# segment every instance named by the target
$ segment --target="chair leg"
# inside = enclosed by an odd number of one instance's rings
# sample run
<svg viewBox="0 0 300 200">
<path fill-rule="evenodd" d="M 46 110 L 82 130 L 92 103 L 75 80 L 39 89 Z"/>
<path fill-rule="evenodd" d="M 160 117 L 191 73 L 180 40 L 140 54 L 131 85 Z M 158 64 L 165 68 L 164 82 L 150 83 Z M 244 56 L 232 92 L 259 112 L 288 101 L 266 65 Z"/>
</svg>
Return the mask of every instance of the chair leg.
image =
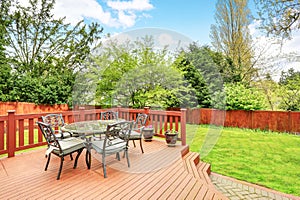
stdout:
<svg viewBox="0 0 300 200">
<path fill-rule="evenodd" d="M 142 145 L 142 139 L 140 139 L 140 145 L 142 153 L 144 153 Z"/>
<path fill-rule="evenodd" d="M 84 149 L 79 149 L 77 152 L 77 153 L 74 164 L 73 168 L 74 170 L 77 166 L 77 164 L 79 157 L 81 154 L 83 150 Z"/>
<path fill-rule="evenodd" d="M 50 161 L 51 153 L 48 155 L 46 166 L 45 165 L 45 170 L 46 172 Z"/>
<path fill-rule="evenodd" d="M 107 178 L 106 166 L 105 159 L 105 155 L 102 154 L 102 164 L 103 168 L 104 178 Z"/>
<path fill-rule="evenodd" d="M 87 150 L 86 151 L 86 164 L 88 169 L 92 168 L 91 167 L 91 152 Z"/>
<path fill-rule="evenodd" d="M 70 155 L 70 159 L 73 160 L 73 157 L 71 153 Z"/>
<path fill-rule="evenodd" d="M 118 151 L 116 154 L 116 158 L 119 162 L 120 160 L 120 155 Z"/>
<path fill-rule="evenodd" d="M 132 139 L 134 146 L 135 148 L 136 146 L 134 139 L 133 141 Z"/>
<path fill-rule="evenodd" d="M 127 155 L 126 156 L 128 167 L 130 167 L 130 163 L 128 153 L 128 151 L 126 150 L 123 152 Z"/>
<path fill-rule="evenodd" d="M 61 161 L 59 171 L 57 176 L 57 180 L 61 179 L 60 178 L 61 173 L 63 165 L 64 159 L 63 155 L 61 158 Z"/>
</svg>

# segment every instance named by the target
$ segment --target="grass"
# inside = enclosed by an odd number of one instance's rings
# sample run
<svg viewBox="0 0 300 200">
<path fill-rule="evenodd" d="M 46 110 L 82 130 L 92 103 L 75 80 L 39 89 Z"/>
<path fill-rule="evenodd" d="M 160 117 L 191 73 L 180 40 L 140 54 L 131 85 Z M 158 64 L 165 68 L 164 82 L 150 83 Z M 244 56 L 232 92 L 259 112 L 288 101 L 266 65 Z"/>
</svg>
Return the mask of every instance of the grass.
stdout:
<svg viewBox="0 0 300 200">
<path fill-rule="evenodd" d="M 47 146 L 45 144 L 44 146 L 36 147 L 23 150 L 17 151 L 15 153 L 16 155 L 25 152 L 37 149 L 44 148 Z M 24 144 L 25 146 L 29 144 L 29 134 L 28 130 L 24 130 Z M 38 143 L 38 129 L 34 129 L 34 144 Z M 16 135 L 16 145 L 18 148 L 19 144 L 19 133 L 17 130 Z M 7 157 L 7 154 L 2 154 L 1 153 L 0 158 L 5 157 Z M 6 140 L 6 133 L 4 136 L 4 141 L 7 141 Z M 5 150 L 6 148 L 6 142 L 5 142 L 4 147 Z"/>
<path fill-rule="evenodd" d="M 260 185 L 289 194 L 300 196 L 300 136 L 292 135 L 283 133 L 267 132 L 247 129 L 229 128 L 223 128 L 204 125 L 187 125 L 187 142 L 190 146 L 191 151 L 200 153 L 201 160 L 211 164 L 213 173 L 214 172 L 242 180 Z"/>
</svg>

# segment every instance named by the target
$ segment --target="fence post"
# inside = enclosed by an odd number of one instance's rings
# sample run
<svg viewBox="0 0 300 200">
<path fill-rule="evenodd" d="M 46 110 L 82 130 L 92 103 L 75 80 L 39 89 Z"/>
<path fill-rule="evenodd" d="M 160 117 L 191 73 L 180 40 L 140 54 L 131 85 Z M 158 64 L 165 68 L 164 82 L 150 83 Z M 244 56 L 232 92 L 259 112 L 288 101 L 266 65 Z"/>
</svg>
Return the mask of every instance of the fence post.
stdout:
<svg viewBox="0 0 300 200">
<path fill-rule="evenodd" d="M 9 110 L 7 111 L 8 113 L 7 130 L 7 143 L 8 157 L 13 157 L 15 156 L 16 142 L 16 131 L 15 114 L 15 110 Z"/>
<path fill-rule="evenodd" d="M 186 144 L 186 115 L 187 109 L 182 108 L 180 109 L 181 113 L 181 120 L 180 118 L 181 126 L 181 142 L 184 147 Z"/>
</svg>

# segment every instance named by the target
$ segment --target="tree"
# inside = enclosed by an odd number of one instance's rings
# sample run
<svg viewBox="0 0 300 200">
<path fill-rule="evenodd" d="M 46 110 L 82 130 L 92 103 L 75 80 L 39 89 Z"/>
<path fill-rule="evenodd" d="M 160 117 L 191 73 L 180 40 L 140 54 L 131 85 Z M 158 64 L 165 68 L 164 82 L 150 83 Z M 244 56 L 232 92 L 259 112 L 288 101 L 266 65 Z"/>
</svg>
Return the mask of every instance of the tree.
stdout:
<svg viewBox="0 0 300 200">
<path fill-rule="evenodd" d="M 180 71 L 176 69 L 171 66 L 165 65 L 156 65 L 149 64 L 145 65 L 141 65 L 129 71 L 128 73 L 124 74 L 120 81 L 118 82 L 115 93 L 115 98 L 121 105 L 125 105 L 130 106 L 141 108 L 147 106 L 164 108 L 171 107 L 193 107 L 190 105 L 195 105 L 195 100 L 193 96 L 192 88 L 184 81 Z"/>
<path fill-rule="evenodd" d="M 247 87 L 244 85 L 240 83 L 234 83 L 236 84 L 231 83 L 227 83 L 226 85 L 225 83 L 226 103 L 226 110 L 260 110 L 265 109 L 265 97 L 262 92 L 257 89 L 253 87 Z M 219 105 L 218 101 L 214 104 Z"/>
<path fill-rule="evenodd" d="M 64 24 L 64 18 L 54 19 L 54 17 L 51 13 L 54 6 L 55 0 L 29 0 L 30 6 L 26 7 L 16 3 L 16 11 L 9 15 L 9 19 L 12 23 L 7 26 L 7 30 L 9 33 L 9 45 L 11 48 L 7 49 L 9 56 L 13 59 L 14 68 L 21 73 L 31 72 L 34 74 L 41 75 L 44 71 L 48 71 L 52 69 L 64 71 L 64 69 L 79 70 L 81 65 L 91 51 L 91 46 L 98 38 L 103 29 L 96 23 L 92 23 L 88 26 L 81 21 L 79 22 L 73 27 L 69 24 Z"/>
<path fill-rule="evenodd" d="M 220 72 L 220 66 L 217 65 L 212 55 L 214 54 L 209 47 L 205 46 L 200 46 L 196 43 L 193 43 L 188 46 L 188 48 L 182 51 L 182 53 L 177 56 L 177 59 L 174 64 L 183 72 L 184 77 L 191 85 L 195 91 L 195 95 L 197 99 L 198 107 L 206 107 L 204 108 L 214 107 L 211 100 L 215 98 L 215 93 L 223 90 L 223 80 L 222 75 Z"/>
<path fill-rule="evenodd" d="M 258 19 L 261 24 L 261 29 L 265 30 L 268 35 L 277 36 L 283 38 L 290 38 L 292 30 L 296 30 L 300 28 L 300 0 L 276 0 L 278 1 L 270 0 L 254 0 L 257 6 L 258 12 Z"/>
<path fill-rule="evenodd" d="M 216 7 L 216 11 L 215 16 L 216 24 L 211 26 L 211 32 L 210 36 L 212 40 L 212 44 L 216 51 L 222 53 L 226 57 L 230 67 L 234 67 L 234 71 L 235 75 L 242 81 L 249 82 L 252 78 L 252 77 L 256 72 L 256 70 L 252 64 L 251 60 L 253 57 L 252 45 L 252 41 L 249 30 L 248 26 L 250 23 L 250 12 L 247 6 L 248 0 L 218 0 Z"/>
<path fill-rule="evenodd" d="M 281 98 L 280 108 L 286 110 L 295 111 L 299 111 L 300 109 L 300 72 L 297 72 L 292 68 L 286 72 L 282 72 L 279 83 L 280 87 L 280 91 L 279 95 Z"/>
<path fill-rule="evenodd" d="M 84 63 L 100 36 L 102 29 L 99 24 L 95 23 L 88 25 L 84 24 L 83 21 L 79 22 L 74 26 L 64 23 L 64 18 L 57 19 L 51 14 L 56 0 L 29 0 L 29 6 L 25 7 L 17 3 L 13 4 L 8 13 L 7 18 L 9 22 L 5 27 L 5 31 L 8 33 L 5 53 L 9 58 L 8 63 L 12 68 L 14 80 L 13 85 L 14 90 L 10 91 L 9 100 L 16 101 L 32 101 L 36 103 L 47 103 L 52 104 L 69 102 L 72 95 L 72 88 L 76 74 L 84 67 Z M 41 87 L 34 91 L 30 88 L 34 87 Z M 1 5 L 5 5 L 4 1 L 1 1 Z M 39 84 L 40 81 L 46 84 Z M 71 84 L 66 86 L 61 84 Z"/>
<path fill-rule="evenodd" d="M 6 56 L 6 47 L 8 43 L 7 41 L 7 37 L 8 33 L 6 30 L 6 28 L 10 22 L 7 18 L 9 9 L 10 7 L 10 1 L 4 1 L 6 2 L 1 1 L 0 6 L 0 101 L 6 101 L 9 97 L 9 91 L 12 89 L 11 84 L 12 79 L 11 72 L 11 68 L 8 64 L 8 59 Z"/>
<path fill-rule="evenodd" d="M 182 78 L 182 72 L 172 66 L 172 62 L 168 54 L 169 53 L 166 47 L 161 49 L 156 49 L 154 44 L 153 37 L 146 36 L 134 41 L 127 41 L 121 44 L 113 38 L 108 42 L 104 44 L 97 50 L 101 54 L 93 56 L 89 65 L 89 69 L 86 76 L 90 76 L 94 82 L 97 82 L 97 86 L 96 93 L 94 98 L 96 102 L 102 105 L 120 105 L 140 108 L 146 106 L 158 107 L 162 108 L 171 107 L 178 107 L 182 106 L 187 107 L 193 103 L 192 93 L 192 89 Z"/>
</svg>

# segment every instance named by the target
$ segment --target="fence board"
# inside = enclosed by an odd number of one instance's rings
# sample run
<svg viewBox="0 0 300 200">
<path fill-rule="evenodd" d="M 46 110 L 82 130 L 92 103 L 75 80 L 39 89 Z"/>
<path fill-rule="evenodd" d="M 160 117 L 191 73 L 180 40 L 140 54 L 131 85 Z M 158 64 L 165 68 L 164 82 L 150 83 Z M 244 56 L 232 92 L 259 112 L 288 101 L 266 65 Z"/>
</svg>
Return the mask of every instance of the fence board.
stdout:
<svg viewBox="0 0 300 200">
<path fill-rule="evenodd" d="M 245 128 L 266 130 L 275 131 L 281 132 L 300 133 L 300 112 L 282 111 L 245 111 L 241 110 L 225 111 L 213 109 L 200 108 L 198 109 L 188 109 L 187 114 L 187 123 L 198 124 L 208 124 L 219 125 L 229 127 L 234 127 Z M 198 119 L 201 121 L 198 123 Z"/>
<path fill-rule="evenodd" d="M 290 132 L 293 133 L 300 132 L 299 130 L 300 128 L 300 112 L 290 112 Z"/>
<path fill-rule="evenodd" d="M 16 112 L 16 114 L 23 114 L 38 113 L 51 112 L 55 112 L 68 111 L 69 109 L 68 105 L 67 104 L 53 105 L 37 105 L 33 103 L 21 102 L 0 102 L 0 115 L 6 115 L 8 110 L 15 110 Z"/>
</svg>

